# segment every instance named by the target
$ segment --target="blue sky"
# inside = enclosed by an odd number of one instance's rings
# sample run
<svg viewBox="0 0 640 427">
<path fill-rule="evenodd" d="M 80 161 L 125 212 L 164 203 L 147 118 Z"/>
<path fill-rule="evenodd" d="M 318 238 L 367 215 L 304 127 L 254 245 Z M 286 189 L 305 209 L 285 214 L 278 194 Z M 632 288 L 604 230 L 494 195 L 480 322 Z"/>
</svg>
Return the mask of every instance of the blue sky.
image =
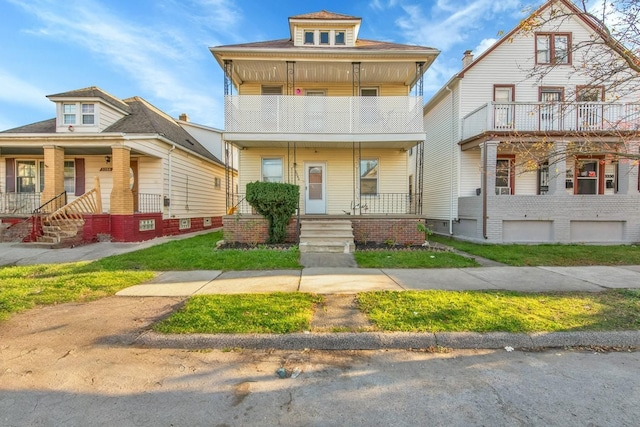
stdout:
<svg viewBox="0 0 640 427">
<path fill-rule="evenodd" d="M 542 1 L 528 0 L 350 0 L 280 0 L 273 2 L 254 0 L 52 0 L 0 0 L 0 58 L 0 131 L 54 117 L 54 104 L 44 96 L 90 86 L 97 86 L 120 99 L 138 95 L 175 118 L 185 111 L 195 123 L 222 128 L 223 74 L 207 48 L 211 46 L 288 38 L 288 16 L 324 10 L 362 17 L 361 38 L 434 47 L 443 51 L 424 77 L 424 91 L 426 100 L 460 68 L 463 52 L 470 48 L 477 54 L 493 43 L 501 31 L 508 32 L 525 16 L 524 9 Z"/>
</svg>

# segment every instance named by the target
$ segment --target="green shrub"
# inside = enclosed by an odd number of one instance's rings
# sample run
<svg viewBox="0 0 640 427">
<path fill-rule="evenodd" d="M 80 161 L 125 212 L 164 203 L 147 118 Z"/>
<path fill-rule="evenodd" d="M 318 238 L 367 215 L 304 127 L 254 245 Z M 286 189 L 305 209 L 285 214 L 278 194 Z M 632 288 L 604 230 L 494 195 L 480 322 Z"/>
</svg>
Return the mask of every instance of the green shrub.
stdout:
<svg viewBox="0 0 640 427">
<path fill-rule="evenodd" d="M 299 189 L 298 185 L 257 181 L 256 182 L 248 183 L 246 187 L 246 200 L 257 212 L 265 217 L 268 221 L 268 239 L 267 243 L 281 243 L 285 241 L 286 237 L 286 227 L 291 217 L 295 212 L 298 206 L 299 196 Z"/>
</svg>

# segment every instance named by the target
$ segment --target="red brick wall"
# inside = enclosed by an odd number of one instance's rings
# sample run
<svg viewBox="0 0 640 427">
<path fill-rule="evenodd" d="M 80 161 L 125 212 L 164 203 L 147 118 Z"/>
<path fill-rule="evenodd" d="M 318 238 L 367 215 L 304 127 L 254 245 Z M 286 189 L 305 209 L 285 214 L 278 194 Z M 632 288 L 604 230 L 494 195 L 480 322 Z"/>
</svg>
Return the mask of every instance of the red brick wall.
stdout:
<svg viewBox="0 0 640 427">
<path fill-rule="evenodd" d="M 268 236 L 268 221 L 263 217 L 259 215 L 245 215 L 239 216 L 229 215 L 222 218 L 224 233 L 223 237 L 226 242 L 230 242 L 252 244 L 257 244 L 266 243 Z M 287 234 L 286 243 L 297 243 L 297 218 L 292 218 L 287 226 Z"/>
<path fill-rule="evenodd" d="M 353 216 L 339 219 L 348 219 L 352 222 L 355 241 L 359 243 L 371 242 L 382 243 L 392 241 L 400 245 L 419 244 L 424 243 L 424 234 L 418 231 L 417 224 L 420 220 L 416 218 L 401 218 L 357 217 Z M 253 244 L 265 243 L 268 235 L 267 227 L 268 223 L 264 217 L 257 215 L 244 215 L 240 216 L 223 216 L 224 240 L 230 242 Z M 287 242 L 296 244 L 296 218 L 292 218 L 287 229 Z"/>
<path fill-rule="evenodd" d="M 109 214 L 90 214 L 84 215 L 84 219 L 85 223 L 83 227 L 82 234 L 82 240 L 86 242 L 96 241 L 98 234 L 111 234 L 111 219 Z"/>
</svg>

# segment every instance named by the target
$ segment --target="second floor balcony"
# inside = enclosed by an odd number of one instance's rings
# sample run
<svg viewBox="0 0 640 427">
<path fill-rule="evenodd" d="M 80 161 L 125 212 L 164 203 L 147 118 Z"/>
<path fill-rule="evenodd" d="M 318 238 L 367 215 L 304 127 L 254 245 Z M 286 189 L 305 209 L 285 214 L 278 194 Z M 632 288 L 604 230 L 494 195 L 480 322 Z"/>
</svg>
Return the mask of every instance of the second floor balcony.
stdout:
<svg viewBox="0 0 640 427">
<path fill-rule="evenodd" d="M 465 116 L 462 120 L 462 141 L 489 131 L 494 132 L 510 132 L 517 134 L 563 132 L 581 134 L 596 132 L 621 132 L 638 131 L 640 127 L 640 103 L 573 102 L 556 102 L 550 103 L 534 102 L 530 103 L 516 102 L 507 103 L 492 102 L 483 105 Z"/>
<path fill-rule="evenodd" d="M 281 136 L 293 136 L 304 141 L 306 135 L 310 138 L 317 138 L 322 135 L 360 135 L 364 138 L 386 136 L 390 139 L 403 140 L 424 140 L 424 134 L 422 112 L 422 96 L 352 96 L 298 96 L 276 95 L 232 95 L 225 97 L 225 132 L 231 135 L 229 139 L 233 141 L 234 135 L 245 134 L 271 134 Z"/>
</svg>

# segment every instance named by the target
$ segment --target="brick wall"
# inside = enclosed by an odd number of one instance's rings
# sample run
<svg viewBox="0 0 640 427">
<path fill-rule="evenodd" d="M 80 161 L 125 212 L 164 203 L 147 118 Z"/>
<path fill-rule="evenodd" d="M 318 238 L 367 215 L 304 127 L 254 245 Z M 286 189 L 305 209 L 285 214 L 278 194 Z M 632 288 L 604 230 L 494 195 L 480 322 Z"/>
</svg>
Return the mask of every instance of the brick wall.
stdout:
<svg viewBox="0 0 640 427">
<path fill-rule="evenodd" d="M 372 242 L 383 243 L 387 241 L 392 241 L 400 245 L 413 244 L 421 244 L 424 240 L 424 233 L 419 232 L 417 228 L 418 218 L 400 218 L 351 216 L 349 217 L 340 217 L 341 220 L 347 219 L 351 220 L 354 232 L 354 238 L 356 242 Z M 231 215 L 223 217 L 224 241 L 231 242 L 253 244 L 265 243 L 268 235 L 268 222 L 264 217 L 257 215 L 245 215 L 239 216 Z M 292 218 L 287 227 L 287 242 L 296 244 L 296 218 Z"/>
</svg>

